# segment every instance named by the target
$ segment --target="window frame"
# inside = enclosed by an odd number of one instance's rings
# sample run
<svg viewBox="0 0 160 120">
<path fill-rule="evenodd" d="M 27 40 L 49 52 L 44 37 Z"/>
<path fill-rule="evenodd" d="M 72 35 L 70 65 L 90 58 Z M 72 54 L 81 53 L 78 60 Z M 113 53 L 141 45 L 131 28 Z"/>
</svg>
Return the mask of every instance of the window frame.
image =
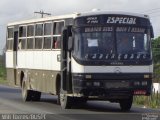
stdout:
<svg viewBox="0 0 160 120">
<path fill-rule="evenodd" d="M 62 36 L 62 32 L 61 34 L 54 34 L 54 29 L 57 29 L 55 28 L 54 27 L 55 24 L 53 23 L 58 23 L 63 22 L 63 27 L 62 25 L 61 32 L 62 30 L 65 25 L 65 20 L 55 20 L 53 21 L 52 30 L 52 34 L 53 34 L 52 38 L 52 42 L 51 49 L 53 50 L 57 50 L 61 49 L 61 46 L 57 48 L 55 48 L 55 42 L 54 38 L 57 37 L 61 37 Z M 61 41 L 61 38 L 60 39 Z M 56 39 L 56 41 L 57 41 L 57 40 Z"/>
<path fill-rule="evenodd" d="M 35 43 L 34 38 L 30 37 L 30 38 L 25 38 L 27 39 L 26 42 L 27 42 L 26 45 L 26 49 L 29 50 L 33 50 L 34 49 L 34 45 Z M 28 42 L 31 38 L 33 41 L 32 46 L 32 48 L 29 48 L 28 45 L 29 45 Z"/>
<path fill-rule="evenodd" d="M 37 37 L 44 36 L 44 23 L 42 22 L 38 22 L 40 23 L 35 23 L 35 35 L 33 36 Z M 41 35 L 37 34 L 37 25 L 42 25 L 42 34 Z"/>
<path fill-rule="evenodd" d="M 8 26 L 7 29 L 7 35 L 6 46 L 6 50 L 9 51 L 13 51 L 14 39 L 14 26 Z M 11 37 L 9 37 L 9 29 L 13 29 Z"/>
<path fill-rule="evenodd" d="M 44 37 L 43 42 L 43 46 L 42 44 L 43 48 L 44 52 L 45 51 L 53 49 L 52 48 L 52 44 L 53 38 L 51 37 Z M 44 48 L 45 44 L 45 38 L 50 38 L 50 48 Z"/>
<path fill-rule="evenodd" d="M 27 25 L 20 25 L 18 29 L 19 34 L 18 35 L 19 38 L 26 38 L 27 36 Z M 21 37 L 20 29 L 21 27 L 25 27 L 25 36 L 23 36 L 23 32 L 22 31 L 22 35 Z"/>
<path fill-rule="evenodd" d="M 15 38 L 14 37 L 14 26 L 10 27 L 7 27 L 7 39 Z M 12 37 L 9 37 L 9 29 L 13 29 L 12 33 Z"/>
<path fill-rule="evenodd" d="M 26 50 L 27 40 L 26 39 L 28 38 L 19 38 L 18 41 L 18 50 L 21 51 L 25 51 Z M 23 40 L 25 40 L 24 45 L 24 49 L 23 46 L 23 42 L 22 44 Z M 20 45 L 21 45 L 21 46 L 20 47 Z"/>
<path fill-rule="evenodd" d="M 27 37 L 26 35 L 27 39 L 29 37 L 34 37 L 35 35 L 35 24 L 27 24 Z M 29 36 L 31 35 L 28 35 L 28 28 L 29 26 L 33 26 L 33 35 Z"/>
<path fill-rule="evenodd" d="M 53 32 L 52 27 L 53 29 L 53 22 L 52 21 L 48 21 L 43 23 L 44 25 L 43 24 L 44 28 L 43 35 L 46 36 L 51 36 Z M 45 28 L 45 24 L 51 24 L 50 34 L 44 34 L 46 33 Z"/>
<path fill-rule="evenodd" d="M 43 37 L 36 37 L 34 43 L 35 41 L 34 45 L 34 49 L 35 51 L 38 50 L 43 50 Z M 42 39 L 41 48 L 38 47 L 37 49 L 36 42 L 37 39 Z"/>
<path fill-rule="evenodd" d="M 61 33 L 59 32 L 56 33 L 58 34 L 53 34 L 54 24 L 58 24 L 58 26 L 54 29 L 57 29 L 57 31 L 60 31 L 60 28 L 62 33 L 62 30 L 65 25 L 65 20 L 63 19 L 59 20 L 51 20 L 41 21 L 37 21 L 30 23 L 23 24 L 19 25 L 18 30 L 18 42 L 17 44 L 18 50 L 33 51 L 43 50 L 46 51 L 50 51 L 60 49 L 60 47 L 58 48 L 53 47 L 54 42 L 53 38 L 60 39 L 62 39 L 58 37 L 61 37 Z M 43 45 L 39 47 L 35 45 L 38 40 L 36 39 L 40 39 L 43 40 L 39 43 L 38 43 L 36 44 L 41 44 Z M 8 38 L 8 33 L 7 36 L 7 41 L 10 40 L 14 40 L 14 30 L 13 31 L 13 38 Z M 33 41 L 33 45 L 30 47 L 29 47 L 30 39 L 34 40 Z M 37 28 L 38 30 L 38 25 L 40 25 L 41 32 L 38 33 Z M 47 25 L 48 24 L 52 27 L 47 27 L 49 28 L 47 31 L 47 28 L 45 28 Z M 14 26 L 10 26 L 7 28 L 12 28 L 14 29 Z M 45 41 L 47 38 L 51 40 Z M 23 43 L 19 43 L 22 41 L 23 41 Z M 24 44 L 24 40 L 25 38 L 25 42 Z M 49 47 L 49 43 L 51 44 Z M 50 30 L 49 30 L 50 28 L 52 29 Z M 28 31 L 31 30 L 31 32 Z M 6 45 L 7 49 L 9 46 L 7 47 Z M 22 32 L 21 30 L 22 28 Z M 24 28 L 24 32 L 23 30 Z M 34 33 L 31 33 L 32 32 Z M 12 48 L 13 50 L 13 47 Z"/>
<path fill-rule="evenodd" d="M 52 26 L 53 32 L 52 33 L 53 35 L 61 35 L 62 33 L 59 33 L 60 31 L 59 31 L 59 26 L 58 26 L 58 30 L 57 30 L 57 24 L 55 28 L 55 23 L 62 23 L 63 22 L 63 27 L 61 28 L 61 31 L 62 31 L 62 29 L 65 26 L 65 21 L 64 20 L 59 20 L 59 21 L 53 21 L 53 26 Z M 57 34 L 57 31 L 58 31 L 58 34 Z M 59 25 L 59 24 L 58 25 Z"/>
</svg>

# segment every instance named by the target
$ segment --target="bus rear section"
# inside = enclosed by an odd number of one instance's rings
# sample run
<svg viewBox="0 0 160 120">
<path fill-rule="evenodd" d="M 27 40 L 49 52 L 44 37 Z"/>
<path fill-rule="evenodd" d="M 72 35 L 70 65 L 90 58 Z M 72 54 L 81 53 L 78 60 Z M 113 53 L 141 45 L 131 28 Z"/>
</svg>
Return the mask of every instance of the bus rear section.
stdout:
<svg viewBox="0 0 160 120">
<path fill-rule="evenodd" d="M 78 98 L 82 101 L 93 100 L 107 100 L 113 102 L 119 102 L 122 110 L 127 111 L 131 108 L 134 95 L 150 95 L 151 93 L 152 79 L 153 67 L 151 49 L 151 38 L 153 38 L 153 30 L 150 22 L 148 16 L 143 15 L 127 14 L 120 14 L 92 13 L 90 14 L 80 15 L 75 19 L 74 24 L 71 28 L 67 28 L 64 33 L 62 45 L 62 61 L 67 60 L 66 62 L 62 62 L 62 69 L 66 67 L 66 70 L 62 71 L 62 88 L 60 96 L 61 106 L 64 108 L 69 108 L 72 106 L 73 100 Z M 65 39 L 66 44 L 63 43 Z"/>
</svg>

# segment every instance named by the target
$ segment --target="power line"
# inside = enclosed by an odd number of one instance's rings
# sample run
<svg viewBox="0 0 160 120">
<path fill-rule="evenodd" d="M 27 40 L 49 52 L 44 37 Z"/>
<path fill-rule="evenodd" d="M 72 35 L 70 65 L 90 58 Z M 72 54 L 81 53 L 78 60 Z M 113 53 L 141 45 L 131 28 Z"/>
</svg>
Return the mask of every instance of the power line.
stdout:
<svg viewBox="0 0 160 120">
<path fill-rule="evenodd" d="M 155 8 L 153 9 L 149 9 L 142 12 L 142 13 L 153 14 L 160 12 L 160 8 Z"/>
<path fill-rule="evenodd" d="M 148 12 L 148 14 L 153 14 L 160 13 L 160 11 L 155 11 L 151 12 Z"/>
<path fill-rule="evenodd" d="M 33 13 L 40 14 L 41 14 L 41 18 L 43 18 L 45 14 L 46 15 L 52 16 L 51 15 L 51 13 L 46 13 L 42 10 L 39 12 L 35 12 Z"/>
<path fill-rule="evenodd" d="M 157 10 L 160 10 L 160 8 L 152 8 L 154 9 L 149 9 L 142 12 L 149 12 Z"/>
</svg>

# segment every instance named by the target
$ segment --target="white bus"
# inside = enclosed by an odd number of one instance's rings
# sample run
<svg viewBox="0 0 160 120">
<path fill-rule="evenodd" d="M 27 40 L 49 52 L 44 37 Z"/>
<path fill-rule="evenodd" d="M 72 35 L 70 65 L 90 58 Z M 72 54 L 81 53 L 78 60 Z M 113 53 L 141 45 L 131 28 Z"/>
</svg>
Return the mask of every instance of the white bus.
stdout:
<svg viewBox="0 0 160 120">
<path fill-rule="evenodd" d="M 152 26 L 148 16 L 139 14 L 116 12 L 95 11 L 97 12 L 80 13 L 53 17 L 29 20 L 19 22 L 9 23 L 7 27 L 7 45 L 6 58 L 7 78 L 10 85 L 22 87 L 22 97 L 24 101 L 29 101 L 40 100 L 41 94 L 42 92 L 51 94 L 58 95 L 57 103 L 60 103 L 63 109 L 70 108 L 77 102 L 85 102 L 88 100 L 103 100 L 120 103 L 121 110 L 127 111 L 131 108 L 134 95 L 150 95 L 151 91 L 153 67 L 151 48 L 151 40 L 154 36 Z"/>
</svg>

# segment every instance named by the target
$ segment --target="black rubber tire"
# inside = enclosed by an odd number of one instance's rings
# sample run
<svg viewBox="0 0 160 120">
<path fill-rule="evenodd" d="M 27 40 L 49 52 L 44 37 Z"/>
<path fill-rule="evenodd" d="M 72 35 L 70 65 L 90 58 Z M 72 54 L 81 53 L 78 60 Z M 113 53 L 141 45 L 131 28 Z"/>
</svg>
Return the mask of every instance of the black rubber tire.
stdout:
<svg viewBox="0 0 160 120">
<path fill-rule="evenodd" d="M 64 94 L 60 94 L 60 104 L 62 109 L 70 109 L 72 106 L 72 102 L 73 98 Z"/>
<path fill-rule="evenodd" d="M 85 104 L 87 102 L 87 98 L 80 97 L 76 97 L 75 100 L 76 104 L 81 105 Z"/>
<path fill-rule="evenodd" d="M 24 102 L 31 101 L 32 99 L 33 91 L 27 89 L 27 86 L 25 81 L 23 81 L 22 84 L 22 98 Z"/>
<path fill-rule="evenodd" d="M 57 91 L 57 104 L 60 105 L 60 93 L 61 92 Z"/>
<path fill-rule="evenodd" d="M 57 104 L 60 105 L 60 83 L 57 87 Z"/>
<path fill-rule="evenodd" d="M 132 107 L 133 97 L 129 97 L 131 98 L 120 100 L 119 104 L 120 103 L 121 110 L 124 111 L 130 111 L 131 107 Z"/>
<path fill-rule="evenodd" d="M 34 101 L 40 101 L 41 97 L 41 92 L 36 91 L 32 91 L 32 96 L 31 100 Z"/>
</svg>

